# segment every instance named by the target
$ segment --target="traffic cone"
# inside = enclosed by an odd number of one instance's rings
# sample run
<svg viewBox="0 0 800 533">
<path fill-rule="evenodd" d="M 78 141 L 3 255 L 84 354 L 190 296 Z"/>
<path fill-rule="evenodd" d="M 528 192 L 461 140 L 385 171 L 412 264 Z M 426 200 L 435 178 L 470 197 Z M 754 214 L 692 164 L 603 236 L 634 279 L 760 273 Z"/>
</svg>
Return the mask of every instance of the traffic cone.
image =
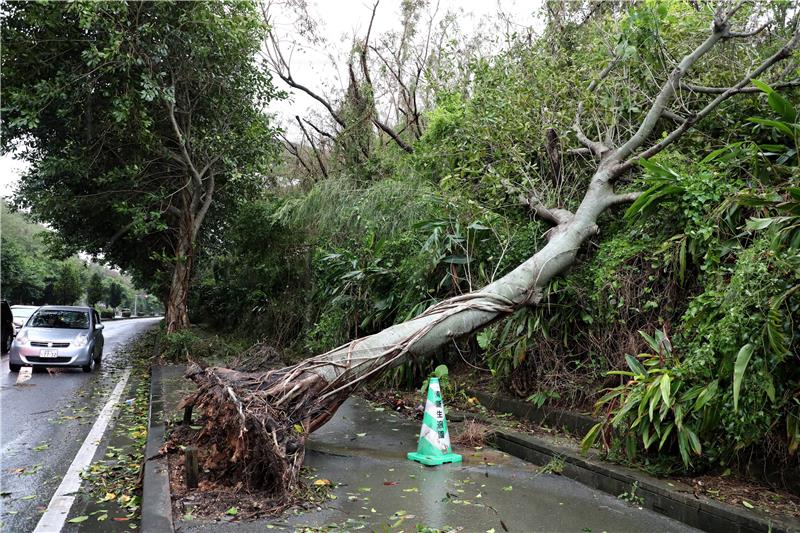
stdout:
<svg viewBox="0 0 800 533">
<path fill-rule="evenodd" d="M 435 466 L 447 463 L 462 462 L 462 455 L 452 453 L 445 415 L 440 386 L 438 378 L 430 378 L 424 415 L 417 451 L 407 453 L 407 459 L 429 466 Z"/>
</svg>

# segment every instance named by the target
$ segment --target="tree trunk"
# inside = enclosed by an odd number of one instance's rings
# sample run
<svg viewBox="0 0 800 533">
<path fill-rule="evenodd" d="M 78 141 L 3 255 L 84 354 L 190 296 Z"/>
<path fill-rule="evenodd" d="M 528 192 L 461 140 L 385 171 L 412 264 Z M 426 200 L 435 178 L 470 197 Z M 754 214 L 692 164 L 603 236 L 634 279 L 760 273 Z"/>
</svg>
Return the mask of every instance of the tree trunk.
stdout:
<svg viewBox="0 0 800 533">
<path fill-rule="evenodd" d="M 188 298 L 194 251 L 193 221 L 191 215 L 184 213 L 178 234 L 175 263 L 173 269 L 169 291 L 165 304 L 165 317 L 167 325 L 167 332 L 171 333 L 185 329 L 189 327 L 188 308 Z"/>
<path fill-rule="evenodd" d="M 413 358 L 429 355 L 455 338 L 472 333 L 523 306 L 537 304 L 541 298 L 541 289 L 572 264 L 582 243 L 597 232 L 596 218 L 608 207 L 621 201 L 608 182 L 608 172 L 602 165 L 575 215 L 562 210 L 546 210 L 546 216 L 557 222 L 545 247 L 515 269 L 483 289 L 442 301 L 415 318 L 286 368 L 260 373 L 237 372 L 231 369 L 190 367 L 186 375 L 198 385 L 197 393 L 186 399 L 184 405 L 196 405 L 206 416 L 204 428 L 197 437 L 202 449 L 204 464 L 214 466 L 214 475 L 243 480 L 250 485 L 272 490 L 276 510 L 290 503 L 292 487 L 297 486 L 307 435 L 329 420 L 344 400 L 365 380 Z"/>
</svg>

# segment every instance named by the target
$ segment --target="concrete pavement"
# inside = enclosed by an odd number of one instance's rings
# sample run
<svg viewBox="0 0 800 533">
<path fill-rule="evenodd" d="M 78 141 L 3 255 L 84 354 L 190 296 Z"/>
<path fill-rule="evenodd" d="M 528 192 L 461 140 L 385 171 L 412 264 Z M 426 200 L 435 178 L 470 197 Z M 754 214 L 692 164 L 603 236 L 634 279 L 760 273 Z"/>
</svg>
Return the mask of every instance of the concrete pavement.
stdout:
<svg viewBox="0 0 800 533">
<path fill-rule="evenodd" d="M 696 531 L 680 523 L 597 491 L 558 475 L 542 474 L 531 464 L 490 448 L 454 450 L 464 455 L 464 464 L 429 468 L 406 460 L 405 453 L 416 448 L 419 423 L 408 420 L 358 398 L 350 398 L 331 421 L 312 435 L 306 462 L 317 479 L 324 478 L 336 484 L 335 498 L 319 509 L 282 518 L 252 522 L 215 522 L 183 521 L 176 515 L 176 530 L 182 532 L 218 531 L 249 532 L 270 528 L 291 531 L 308 527 L 343 531 L 417 531 L 417 525 L 438 528 L 459 528 L 465 532 L 526 532 L 639 532 L 644 531 L 677 532 Z"/>
</svg>

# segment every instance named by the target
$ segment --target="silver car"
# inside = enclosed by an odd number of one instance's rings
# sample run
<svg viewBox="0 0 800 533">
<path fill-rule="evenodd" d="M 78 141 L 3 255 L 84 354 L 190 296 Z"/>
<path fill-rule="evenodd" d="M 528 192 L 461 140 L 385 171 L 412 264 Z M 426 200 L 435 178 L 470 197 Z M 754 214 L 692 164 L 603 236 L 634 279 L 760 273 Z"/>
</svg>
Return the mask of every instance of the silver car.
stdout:
<svg viewBox="0 0 800 533">
<path fill-rule="evenodd" d="M 9 356 L 9 367 L 12 372 L 18 372 L 21 366 L 62 367 L 82 367 L 84 372 L 90 372 L 101 362 L 104 340 L 102 331 L 104 327 L 97 312 L 89 307 L 67 306 L 42 306 L 32 315 L 14 339 Z"/>
</svg>

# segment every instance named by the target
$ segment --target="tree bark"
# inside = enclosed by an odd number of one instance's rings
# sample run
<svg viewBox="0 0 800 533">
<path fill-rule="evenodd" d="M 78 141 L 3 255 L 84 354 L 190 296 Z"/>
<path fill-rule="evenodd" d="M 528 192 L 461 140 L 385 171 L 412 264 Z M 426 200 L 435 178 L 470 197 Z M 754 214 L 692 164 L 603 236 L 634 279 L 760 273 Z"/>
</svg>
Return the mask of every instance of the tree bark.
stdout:
<svg viewBox="0 0 800 533">
<path fill-rule="evenodd" d="M 168 334 L 188 328 L 190 324 L 188 314 L 188 298 L 194 254 L 194 234 L 192 229 L 194 225 L 191 215 L 184 210 L 178 233 L 174 267 L 172 273 L 170 286 L 165 308 L 165 318 Z"/>
</svg>

